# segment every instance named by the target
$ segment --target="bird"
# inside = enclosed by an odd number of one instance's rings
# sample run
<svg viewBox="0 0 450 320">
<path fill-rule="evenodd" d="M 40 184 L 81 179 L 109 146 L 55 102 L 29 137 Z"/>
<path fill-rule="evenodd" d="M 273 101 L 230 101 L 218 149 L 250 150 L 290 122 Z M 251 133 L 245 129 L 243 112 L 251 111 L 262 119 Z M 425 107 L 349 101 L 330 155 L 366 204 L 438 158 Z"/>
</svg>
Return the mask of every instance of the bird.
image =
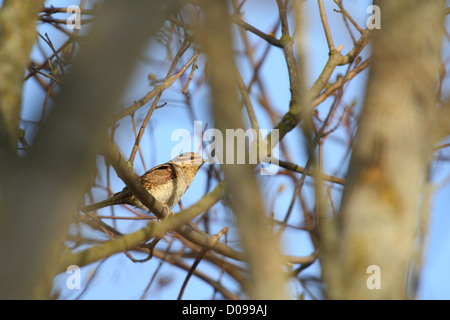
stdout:
<svg viewBox="0 0 450 320">
<path fill-rule="evenodd" d="M 139 179 L 142 184 L 147 190 L 151 194 L 160 202 L 164 205 L 166 205 L 171 209 L 176 205 L 189 187 L 200 168 L 206 162 L 199 154 L 192 152 L 187 152 L 179 155 L 167 162 L 154 167 L 143 174 Z M 131 205 L 144 211 L 150 210 L 138 200 L 134 194 L 130 191 L 128 187 L 124 187 L 122 191 L 116 193 L 108 199 L 85 206 L 80 209 L 83 212 L 91 212 L 108 206 L 124 204 Z"/>
</svg>

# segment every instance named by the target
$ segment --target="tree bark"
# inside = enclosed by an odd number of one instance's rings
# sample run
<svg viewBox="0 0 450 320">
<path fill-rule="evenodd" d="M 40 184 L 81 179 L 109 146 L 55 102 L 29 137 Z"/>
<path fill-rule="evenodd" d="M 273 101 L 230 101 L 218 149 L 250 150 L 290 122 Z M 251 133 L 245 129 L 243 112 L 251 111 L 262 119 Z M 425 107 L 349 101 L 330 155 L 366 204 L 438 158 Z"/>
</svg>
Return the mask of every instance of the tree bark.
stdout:
<svg viewBox="0 0 450 320">
<path fill-rule="evenodd" d="M 373 45 L 373 65 L 371 70 L 365 102 L 359 123 L 358 132 L 349 167 L 347 185 L 344 192 L 339 215 L 333 223 L 323 219 L 321 226 L 323 275 L 327 286 L 326 295 L 332 299 L 406 299 L 405 288 L 408 277 L 408 264 L 413 256 L 423 192 L 423 186 L 426 179 L 433 146 L 433 122 L 435 111 L 436 91 L 444 15 L 444 1 L 434 1 L 386 0 L 378 2 L 381 9 L 381 30 L 376 30 Z M 381 287 L 370 289 L 371 284 L 377 284 L 377 275 Z M 367 269 L 373 265 L 378 266 L 380 270 Z"/>
<path fill-rule="evenodd" d="M 283 261 L 278 246 L 278 242 L 268 225 L 265 214 L 265 210 L 257 182 L 250 164 L 233 164 L 225 163 L 223 167 L 228 189 L 231 195 L 231 205 L 236 216 L 245 257 L 249 265 L 250 280 L 248 294 L 250 299 L 282 299 L 286 298 L 285 287 L 286 276 L 282 268 Z M 243 129 L 244 127 L 237 96 L 237 84 L 234 71 L 236 69 L 233 59 L 230 19 L 228 15 L 227 2 L 220 0 L 202 2 L 205 13 L 205 25 L 198 32 L 203 49 L 207 54 L 210 67 L 210 81 L 212 96 L 213 109 L 216 127 L 224 133 L 229 129 Z M 233 150 L 226 150 L 227 153 Z"/>
<path fill-rule="evenodd" d="M 177 1 L 159 1 L 127 3 L 119 0 L 110 0 L 104 4 L 78 58 L 64 82 L 61 93 L 52 109 L 51 113 L 35 138 L 31 154 L 25 160 L 8 159 L 0 176 L 0 285 L 0 299 L 13 299 L 48 298 L 58 266 L 54 252 L 70 225 L 71 217 L 84 191 L 88 175 L 95 162 L 95 151 L 102 142 L 109 114 L 115 113 L 120 96 L 133 69 L 141 49 L 148 37 L 155 34 L 172 11 Z M 21 75 L 25 69 L 23 64 Z"/>
<path fill-rule="evenodd" d="M 36 28 L 36 22 L 38 13 L 44 1 L 17 1 L 5 0 L 0 11 L 0 54 L 0 146 L 0 156 L 5 156 L 5 153 L 15 152 L 19 130 L 20 115 L 21 109 L 21 98 L 24 72 L 29 61 L 29 55 L 37 35 Z"/>
</svg>

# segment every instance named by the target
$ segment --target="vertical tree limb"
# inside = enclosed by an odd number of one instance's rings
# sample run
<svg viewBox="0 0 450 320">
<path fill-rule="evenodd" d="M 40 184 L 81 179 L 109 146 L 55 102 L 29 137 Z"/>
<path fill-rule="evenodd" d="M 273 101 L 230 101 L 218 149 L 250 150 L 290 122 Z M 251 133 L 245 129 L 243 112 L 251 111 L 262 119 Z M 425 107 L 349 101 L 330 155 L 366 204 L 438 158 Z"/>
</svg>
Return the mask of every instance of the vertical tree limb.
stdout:
<svg viewBox="0 0 450 320">
<path fill-rule="evenodd" d="M 11 163 L 5 176 L 2 176 L 2 193 L 0 216 L 0 255 L 2 259 L 0 266 L 0 287 L 9 289 L 0 291 L 0 298 L 44 298 L 48 296 L 57 266 L 53 252 L 58 244 L 58 240 L 69 228 L 71 211 L 77 204 L 84 191 L 85 180 L 90 168 L 95 162 L 95 152 L 102 139 L 108 118 L 113 112 L 146 39 L 151 35 L 156 33 L 173 8 L 176 1 L 159 1 L 126 3 L 118 0 L 112 0 L 105 3 L 78 58 L 64 82 L 62 92 L 46 122 L 41 128 L 35 140 L 32 153 L 20 163 Z"/>
<path fill-rule="evenodd" d="M 17 1 L 5 0 L 0 11 L 0 122 L 0 156 L 5 152 L 14 152 L 17 144 L 18 137 L 21 106 L 21 100 L 24 72 L 29 61 L 30 52 L 36 38 L 36 26 L 38 13 L 44 2 L 43 0 L 35 1 Z"/>
<path fill-rule="evenodd" d="M 233 210 L 237 218 L 242 244 L 249 267 L 250 274 L 249 297 L 253 299 L 285 299 L 285 275 L 282 270 L 282 260 L 276 240 L 265 219 L 265 210 L 258 186 L 250 165 L 223 164 L 228 188 L 231 194 Z M 205 13 L 205 25 L 198 31 L 203 50 L 207 53 L 210 66 L 210 81 L 215 119 L 217 128 L 223 132 L 228 129 L 244 128 L 236 90 L 236 80 L 234 72 L 234 64 L 232 52 L 232 44 L 230 22 L 226 1 L 216 0 L 214 1 L 204 1 L 203 6 Z"/>
<path fill-rule="evenodd" d="M 435 110 L 435 98 L 443 25 L 444 1 L 425 2 L 402 0 L 390 1 L 379 1 L 382 19 L 382 28 L 376 31 L 373 46 L 373 63 L 364 107 L 359 123 L 357 139 L 350 162 L 347 183 L 337 221 L 330 223 L 323 218 L 321 222 L 322 262 L 324 277 L 327 283 L 327 296 L 333 299 L 405 299 L 405 282 L 407 278 L 407 264 L 412 259 L 424 182 L 431 158 L 433 135 L 429 132 L 432 128 Z M 366 269 L 373 264 L 380 268 L 381 289 L 368 289 L 367 282 L 370 275 Z"/>
</svg>

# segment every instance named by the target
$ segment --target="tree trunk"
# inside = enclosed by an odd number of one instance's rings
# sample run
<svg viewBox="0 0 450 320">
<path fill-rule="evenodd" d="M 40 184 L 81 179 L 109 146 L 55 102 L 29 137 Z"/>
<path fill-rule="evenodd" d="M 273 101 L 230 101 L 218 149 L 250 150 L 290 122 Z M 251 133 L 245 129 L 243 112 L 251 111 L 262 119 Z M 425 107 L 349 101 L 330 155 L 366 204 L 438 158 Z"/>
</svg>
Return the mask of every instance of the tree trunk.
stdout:
<svg viewBox="0 0 450 320">
<path fill-rule="evenodd" d="M 357 137 L 349 167 L 348 178 L 341 205 L 340 213 L 334 222 L 322 221 L 322 262 L 324 278 L 327 283 L 327 296 L 332 299 L 399 299 L 406 298 L 405 288 L 408 277 L 408 264 L 413 256 L 425 179 L 427 175 L 434 139 L 432 132 L 436 98 L 436 81 L 438 76 L 444 12 L 444 1 L 379 0 L 381 12 L 381 29 L 375 31 L 373 46 L 373 66 L 371 70 L 364 108 L 360 118 Z"/>
</svg>

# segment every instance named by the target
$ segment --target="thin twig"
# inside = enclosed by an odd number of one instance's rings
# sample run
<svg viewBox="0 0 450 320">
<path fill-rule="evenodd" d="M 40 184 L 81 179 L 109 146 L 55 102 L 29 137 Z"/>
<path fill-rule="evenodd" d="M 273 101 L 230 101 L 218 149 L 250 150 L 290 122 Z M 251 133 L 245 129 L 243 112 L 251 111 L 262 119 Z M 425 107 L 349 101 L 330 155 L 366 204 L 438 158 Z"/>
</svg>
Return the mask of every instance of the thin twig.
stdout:
<svg viewBox="0 0 450 320">
<path fill-rule="evenodd" d="M 188 90 L 189 85 L 193 77 L 195 70 L 198 69 L 197 60 L 198 59 L 195 59 L 192 65 L 191 71 L 188 77 L 188 79 L 183 89 L 182 88 L 182 93 L 186 95 Z"/>
<path fill-rule="evenodd" d="M 323 0 L 318 0 L 320 15 L 322 22 L 322 23 L 326 37 L 330 53 L 331 52 L 335 50 L 335 48 L 332 38 L 327 19 L 326 12 L 324 7 Z"/>
<path fill-rule="evenodd" d="M 242 100 L 247 112 L 247 114 L 249 118 L 252 129 L 259 130 L 259 126 L 253 106 L 246 87 L 239 71 L 236 67 L 235 72 L 237 84 Z"/>
<path fill-rule="evenodd" d="M 131 153 L 128 162 L 132 164 L 134 163 L 134 159 L 139 146 L 140 146 L 140 142 L 151 116 L 156 108 L 163 91 L 160 91 L 155 98 L 141 126 L 137 136 Z M 164 80 L 167 81 L 170 77 L 179 60 L 189 47 L 190 41 L 185 39 L 182 44 L 174 59 L 173 60 Z"/>
<path fill-rule="evenodd" d="M 244 29 L 253 33 L 258 36 L 272 45 L 276 47 L 282 48 L 283 46 L 280 40 L 277 39 L 272 36 L 265 33 L 245 22 L 235 16 L 232 16 L 232 21 Z"/>
<path fill-rule="evenodd" d="M 180 290 L 177 300 L 181 300 L 181 298 L 183 294 L 187 284 L 194 271 L 208 250 L 213 249 L 214 247 L 217 243 L 222 235 L 228 231 L 228 227 L 224 227 L 217 235 L 212 236 L 215 242 L 211 243 L 211 247 L 205 247 L 201 250 L 193 264 L 186 277 Z"/>
<path fill-rule="evenodd" d="M 276 160 L 279 161 L 279 166 L 293 171 L 311 176 L 315 175 L 314 174 L 313 170 L 307 169 L 305 168 L 289 162 L 281 160 Z M 336 177 L 330 175 L 322 174 L 322 178 L 323 180 L 342 185 L 345 185 L 346 181 L 345 179 Z"/>
<path fill-rule="evenodd" d="M 341 12 L 345 17 L 346 18 L 350 21 L 357 30 L 362 34 L 364 30 L 359 27 L 359 26 L 353 18 L 348 13 L 345 9 L 342 4 L 342 0 L 334 0 L 334 1 L 339 7 Z"/>
<path fill-rule="evenodd" d="M 187 69 L 193 62 L 197 58 L 199 54 L 195 53 L 191 58 L 180 70 L 180 71 L 164 81 L 163 83 L 157 86 L 151 91 L 138 101 L 134 103 L 130 106 L 122 110 L 115 115 L 110 119 L 111 123 L 114 123 L 131 114 L 143 106 L 152 99 L 172 85 Z"/>
</svg>

